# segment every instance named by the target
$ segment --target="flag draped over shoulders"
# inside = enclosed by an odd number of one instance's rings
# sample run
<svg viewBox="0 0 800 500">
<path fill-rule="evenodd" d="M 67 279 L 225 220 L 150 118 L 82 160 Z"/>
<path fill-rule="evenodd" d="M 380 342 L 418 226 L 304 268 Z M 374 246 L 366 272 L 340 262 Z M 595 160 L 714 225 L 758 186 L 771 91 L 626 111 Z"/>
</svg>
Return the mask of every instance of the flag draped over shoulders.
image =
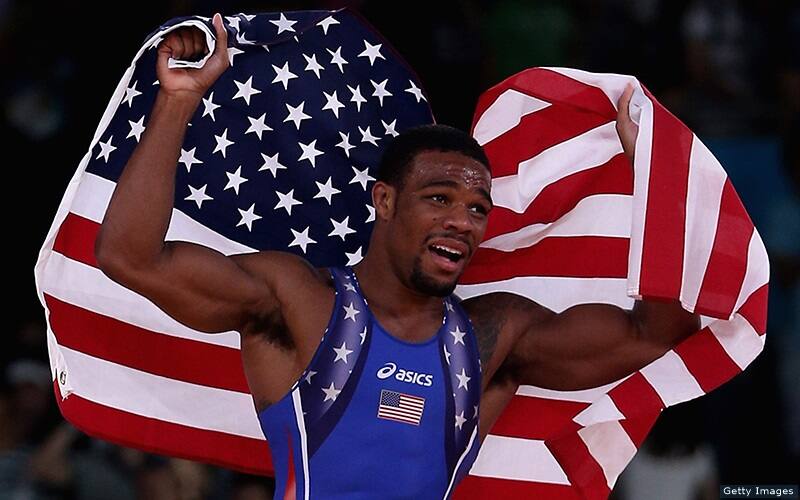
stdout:
<svg viewBox="0 0 800 500">
<path fill-rule="evenodd" d="M 636 298 L 678 299 L 686 310 L 702 315 L 702 329 L 636 373 L 601 388 L 567 392 L 522 385 L 487 437 L 475 465 L 457 493 L 459 498 L 481 498 L 501 494 L 511 497 L 574 498 L 605 498 L 663 408 L 703 395 L 742 371 L 764 347 L 769 266 L 765 247 L 723 169 L 701 141 L 631 76 L 591 73 L 565 68 L 534 68 L 516 74 L 484 93 L 476 105 L 472 134 L 485 149 L 493 167 L 493 209 L 484 241 L 461 280 L 459 292 L 463 298 L 500 290 L 521 294 L 558 312 L 580 303 L 607 303 L 630 308 Z M 639 127 L 634 165 L 629 164 L 615 130 L 616 103 L 629 82 L 636 86 L 629 113 Z"/>
<path fill-rule="evenodd" d="M 768 265 L 763 245 L 722 168 L 699 140 L 637 83 L 631 115 L 640 125 L 634 169 L 625 159 L 614 128 L 615 104 L 630 76 L 592 74 L 563 68 L 531 68 L 487 91 L 478 103 L 472 132 L 492 160 L 494 204 L 486 237 L 457 289 L 462 298 L 500 290 L 523 294 L 557 311 L 579 303 L 602 302 L 629 307 L 635 298 L 675 298 L 704 317 L 704 328 L 644 369 L 606 387 L 567 393 L 523 385 L 490 433 L 471 472 L 456 492 L 458 498 L 543 495 L 552 498 L 605 498 L 663 407 L 702 395 L 741 371 L 763 349 Z M 356 264 L 365 252 L 374 215 L 369 194 L 381 152 L 392 137 L 406 128 L 434 121 L 420 81 L 384 39 L 355 14 L 345 10 L 227 16 L 229 68 L 208 92 L 190 123 L 178 162 L 175 198 L 167 239 L 197 242 L 228 255 L 269 249 L 294 252 L 318 266 Z M 244 471 L 270 474 L 273 469 L 241 365 L 238 332 L 207 335 L 178 323 L 145 298 L 113 282 L 98 269 L 93 252 L 95 238 L 119 175 L 144 131 L 158 88 L 155 72 L 155 48 L 168 32 L 184 25 L 202 28 L 212 49 L 215 42 L 209 19 L 194 17 L 171 20 L 149 36 L 123 76 L 101 120 L 90 147 L 69 184 L 35 266 L 37 292 L 47 315 L 49 351 L 56 399 L 65 418 L 90 435 L 150 451 L 204 461 Z M 201 66 L 202 61 L 172 61 L 172 66 Z"/>
</svg>

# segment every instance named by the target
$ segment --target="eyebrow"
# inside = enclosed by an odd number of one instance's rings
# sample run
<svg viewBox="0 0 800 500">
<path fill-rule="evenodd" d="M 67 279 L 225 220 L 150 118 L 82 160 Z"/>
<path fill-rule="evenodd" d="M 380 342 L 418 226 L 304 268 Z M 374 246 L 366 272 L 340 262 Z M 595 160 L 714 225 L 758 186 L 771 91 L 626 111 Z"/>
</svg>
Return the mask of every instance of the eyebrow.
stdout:
<svg viewBox="0 0 800 500">
<path fill-rule="evenodd" d="M 451 180 L 433 180 L 424 185 L 421 189 L 429 188 L 430 187 L 441 186 L 455 188 L 459 187 L 459 183 L 455 181 Z M 481 187 L 476 189 L 489 203 L 491 208 L 493 206 L 493 202 L 490 193 L 486 189 Z"/>
</svg>

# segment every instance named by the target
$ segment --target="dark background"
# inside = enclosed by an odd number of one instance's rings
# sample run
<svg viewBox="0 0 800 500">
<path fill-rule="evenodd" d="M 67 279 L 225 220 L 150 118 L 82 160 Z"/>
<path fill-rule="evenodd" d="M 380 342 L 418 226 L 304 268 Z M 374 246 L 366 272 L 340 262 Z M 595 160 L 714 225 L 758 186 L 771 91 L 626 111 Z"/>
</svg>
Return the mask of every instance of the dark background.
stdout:
<svg viewBox="0 0 800 500">
<path fill-rule="evenodd" d="M 800 400 L 798 364 L 800 353 L 800 165 L 798 161 L 798 113 L 800 97 L 800 7 L 793 1 L 679 0 L 470 1 L 438 2 L 351 2 L 405 57 L 424 83 L 438 121 L 468 130 L 477 95 L 509 75 L 530 66 L 568 66 L 592 71 L 634 74 L 705 142 L 725 166 L 767 245 L 772 263 L 769 333 L 765 350 L 743 374 L 704 398 L 667 410 L 613 495 L 638 499 L 643 487 L 678 498 L 717 498 L 716 483 L 797 483 L 800 447 Z M 68 182 L 85 152 L 117 82 L 147 34 L 171 17 L 198 14 L 337 8 L 346 2 L 238 2 L 182 1 L 103 5 L 106 11 L 78 2 L 31 2 L 0 0 L 0 132 L 8 197 L 6 331 L 0 343 L 0 498 L 109 498 L 108 492 L 127 498 L 263 498 L 269 483 L 205 466 L 123 450 L 75 433 L 58 415 L 49 382 L 43 309 L 36 296 L 32 272 L 37 256 Z"/>
</svg>

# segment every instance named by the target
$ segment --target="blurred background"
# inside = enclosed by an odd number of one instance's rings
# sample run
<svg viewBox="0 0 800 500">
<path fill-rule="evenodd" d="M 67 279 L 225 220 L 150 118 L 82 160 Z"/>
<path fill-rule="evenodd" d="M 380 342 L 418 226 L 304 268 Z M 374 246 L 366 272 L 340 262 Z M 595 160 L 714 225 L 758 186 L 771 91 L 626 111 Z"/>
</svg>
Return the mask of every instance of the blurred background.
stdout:
<svg viewBox="0 0 800 500">
<path fill-rule="evenodd" d="M 0 1 L 0 137 L 9 184 L 19 197 L 9 233 L 7 331 L 0 339 L 0 499 L 271 499 L 271 480 L 235 473 L 202 464 L 150 455 L 86 437 L 61 418 L 55 404 L 46 350 L 44 313 L 35 293 L 32 267 L 69 180 L 85 152 L 115 86 L 147 34 L 169 18 L 182 15 L 336 8 L 347 4 L 363 13 L 409 62 L 424 83 L 438 121 L 467 130 L 478 94 L 508 76 L 530 66 L 569 66 L 591 71 L 633 74 L 698 135 L 724 165 L 765 242 L 771 258 L 769 333 L 765 350 L 744 373 L 707 396 L 666 410 L 636 458 L 622 475 L 612 495 L 615 499 L 672 498 L 679 499 L 718 498 L 718 484 L 797 484 L 800 467 L 800 165 L 798 118 L 800 107 L 800 5 L 797 1 L 681 0 L 466 1 L 256 2 L 167 1 L 114 6 L 114 11 L 91 10 L 89 3 Z"/>
</svg>

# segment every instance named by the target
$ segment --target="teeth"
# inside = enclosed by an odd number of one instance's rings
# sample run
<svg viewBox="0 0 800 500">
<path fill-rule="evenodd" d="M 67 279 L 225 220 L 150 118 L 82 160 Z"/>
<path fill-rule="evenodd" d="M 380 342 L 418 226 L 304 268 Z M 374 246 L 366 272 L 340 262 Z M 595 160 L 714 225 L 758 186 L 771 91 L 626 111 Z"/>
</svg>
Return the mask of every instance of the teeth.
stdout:
<svg viewBox="0 0 800 500">
<path fill-rule="evenodd" d="M 462 254 L 461 252 L 451 248 L 439 245 L 433 245 L 433 247 L 446 252 L 460 257 Z"/>
</svg>

